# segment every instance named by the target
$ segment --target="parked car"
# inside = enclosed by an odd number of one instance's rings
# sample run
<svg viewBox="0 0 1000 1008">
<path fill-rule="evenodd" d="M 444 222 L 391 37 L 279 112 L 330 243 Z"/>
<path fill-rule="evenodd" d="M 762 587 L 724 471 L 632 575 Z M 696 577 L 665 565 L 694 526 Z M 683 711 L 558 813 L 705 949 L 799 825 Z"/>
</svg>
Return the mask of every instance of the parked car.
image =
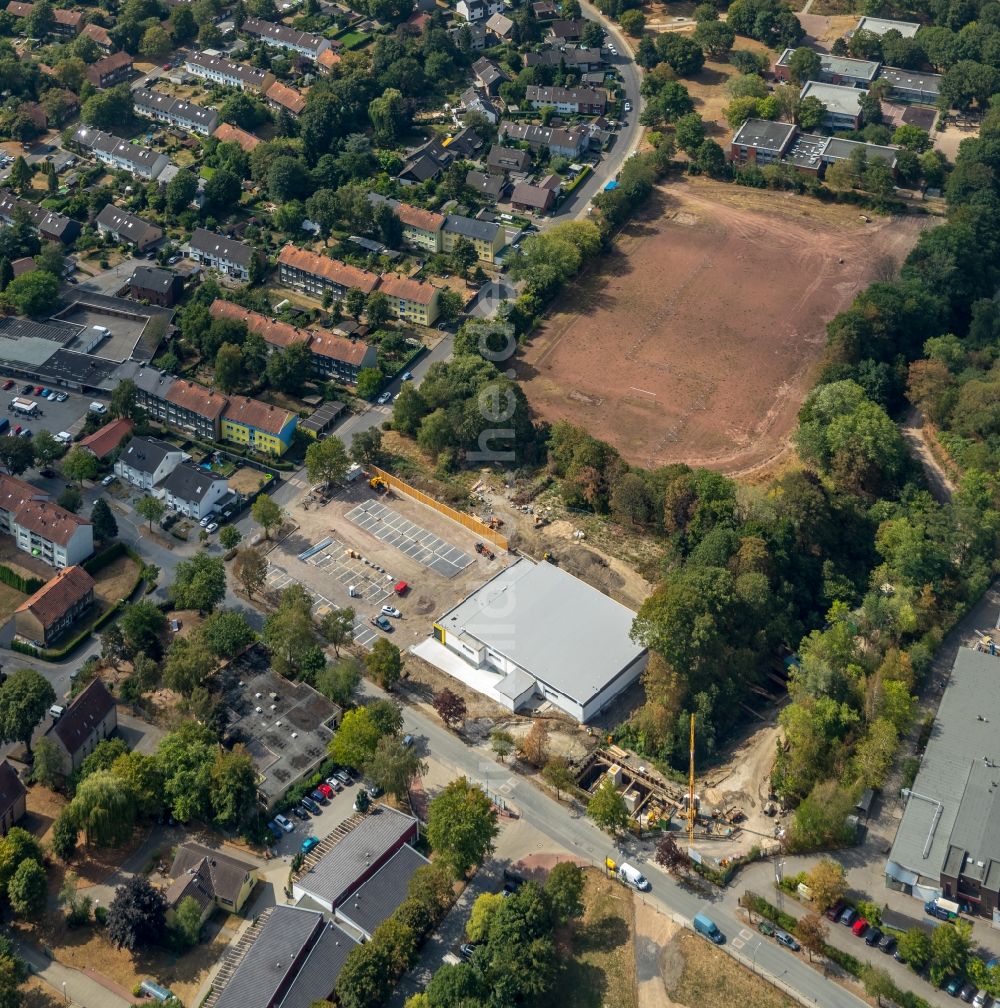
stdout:
<svg viewBox="0 0 1000 1008">
<path fill-rule="evenodd" d="M 477 946 L 477 943 L 470 942 L 468 943 L 463 943 L 459 948 L 459 953 L 460 957 L 466 960 L 470 960 Z"/>
<path fill-rule="evenodd" d="M 309 796 L 313 801 L 320 805 L 326 804 L 327 800 L 327 796 L 317 787 Z"/>
<path fill-rule="evenodd" d="M 383 788 L 377 784 L 373 784 L 367 788 L 368 795 L 373 799 L 379 798 L 385 793 Z"/>
<path fill-rule="evenodd" d="M 852 932 L 856 937 L 862 937 L 866 932 L 869 926 L 869 925 L 866 919 L 862 917 L 858 917 L 851 926 Z"/>
<path fill-rule="evenodd" d="M 301 800 L 301 805 L 311 813 L 315 815 L 320 814 L 321 810 L 320 806 L 311 798 L 308 796 L 303 796 Z"/>
<path fill-rule="evenodd" d="M 218 530 L 219 526 L 217 522 L 211 522 L 206 528 L 206 532 L 210 534 L 214 533 Z"/>
<path fill-rule="evenodd" d="M 50 401 L 56 401 L 58 394 L 53 390 L 49 390 L 45 397 Z"/>
<path fill-rule="evenodd" d="M 34 395 L 39 396 L 43 393 L 43 386 L 36 386 L 33 390 Z"/>
<path fill-rule="evenodd" d="M 297 818 L 303 821 L 308 821 L 310 817 L 308 812 L 301 806 L 297 805 L 291 809 L 291 813 Z"/>
<path fill-rule="evenodd" d="M 379 616 L 372 617 L 370 621 L 373 625 L 387 633 L 393 632 L 392 624 L 382 615 L 377 615 Z"/>
<path fill-rule="evenodd" d="M 268 830 L 273 834 L 275 838 L 280 840 L 284 833 L 283 829 L 273 820 L 267 823 Z"/>
<path fill-rule="evenodd" d="M 8 379 L 4 384 L 3 388 L 5 391 L 13 388 L 15 384 L 13 380 Z"/>
<path fill-rule="evenodd" d="M 343 786 L 342 782 L 335 777 L 326 778 L 325 784 L 335 792 L 339 792 Z"/>
<path fill-rule="evenodd" d="M 413 376 L 411 372 L 407 371 L 401 375 L 401 381 L 404 382 L 408 381 L 413 380 Z"/>
<path fill-rule="evenodd" d="M 963 984 L 963 981 L 961 977 L 955 976 L 956 977 L 946 978 L 943 988 L 950 996 L 957 998 Z"/>
<path fill-rule="evenodd" d="M 941 907 L 933 900 L 924 903 L 924 910 L 926 914 L 941 920 L 946 921 L 950 919 L 951 915 L 947 910 Z"/>
<path fill-rule="evenodd" d="M 853 926 L 854 922 L 858 919 L 857 911 L 850 907 L 845 907 L 841 913 L 839 919 L 840 923 L 845 926 Z"/>
<path fill-rule="evenodd" d="M 878 944 L 879 950 L 886 954 L 892 954 L 896 948 L 897 940 L 893 935 L 888 934 L 884 934 Z"/>
<path fill-rule="evenodd" d="M 19 436 L 24 428 L 19 424 L 14 427 L 13 432 L 14 436 Z"/>
<path fill-rule="evenodd" d="M 834 905 L 828 908 L 825 915 L 832 922 L 837 922 L 846 907 L 842 900 L 838 900 Z"/>
<path fill-rule="evenodd" d="M 959 993 L 961 1000 L 967 1003 L 972 1003 L 977 992 L 977 989 L 975 985 L 967 982 L 962 987 Z"/>
<path fill-rule="evenodd" d="M 394 607 L 389 605 L 383 605 L 381 608 L 381 614 L 396 618 L 401 618 L 402 615 L 401 611 Z"/>
<path fill-rule="evenodd" d="M 352 776 L 346 769 L 340 769 L 334 772 L 334 777 L 345 786 L 351 786 L 354 782 Z"/>
<path fill-rule="evenodd" d="M 979 990 L 976 994 L 972 1002 L 973 1008 L 991 1008 L 993 1001 L 989 994 L 984 990 Z"/>
<path fill-rule="evenodd" d="M 309 836 L 302 842 L 301 849 L 301 853 L 306 854 L 320 843 L 320 839 L 314 836 Z"/>
<path fill-rule="evenodd" d="M 212 521 L 214 517 L 214 512 L 206 516 L 201 519 L 199 523 L 202 528 L 206 528 Z"/>
<path fill-rule="evenodd" d="M 404 748 L 408 748 L 412 746 L 414 742 L 414 738 L 412 734 L 407 733 L 403 736 L 402 741 L 402 745 Z"/>
<path fill-rule="evenodd" d="M 631 111 L 632 107 L 631 102 L 626 100 L 624 103 L 624 111 L 627 113 Z"/>
<path fill-rule="evenodd" d="M 317 785 L 316 790 L 322 794 L 324 800 L 329 801 L 335 794 L 334 790 L 328 783 L 321 783 Z"/>
<path fill-rule="evenodd" d="M 102 486 L 107 487 L 111 485 L 116 481 L 117 477 L 113 474 L 109 474 L 103 478 L 101 482 Z"/>
<path fill-rule="evenodd" d="M 801 947 L 798 941 L 790 934 L 782 929 L 775 932 L 775 938 L 778 943 L 783 945 L 793 951 L 799 951 Z"/>
<path fill-rule="evenodd" d="M 294 830 L 294 824 L 281 814 L 275 816 L 274 820 L 284 832 L 288 833 Z"/>
<path fill-rule="evenodd" d="M 874 948 L 881 940 L 883 936 L 883 932 L 876 926 L 872 926 L 865 934 L 864 939 L 867 945 Z"/>
<path fill-rule="evenodd" d="M 59 391 L 56 395 L 56 400 L 59 402 L 63 402 L 67 401 L 69 397 L 68 393 L 63 391 Z M 75 280 L 70 282 L 76 282 Z"/>
<path fill-rule="evenodd" d="M 30 395 L 33 391 L 33 385 L 27 384 L 22 387 L 21 392 L 24 395 Z"/>
<path fill-rule="evenodd" d="M 757 930 L 766 937 L 773 937 L 775 934 L 775 926 L 770 921 L 762 920 L 757 925 Z"/>
<path fill-rule="evenodd" d="M 384 405 L 389 403 L 392 398 L 392 394 L 388 392 L 384 392 L 379 395 L 377 400 L 378 404 Z"/>
</svg>

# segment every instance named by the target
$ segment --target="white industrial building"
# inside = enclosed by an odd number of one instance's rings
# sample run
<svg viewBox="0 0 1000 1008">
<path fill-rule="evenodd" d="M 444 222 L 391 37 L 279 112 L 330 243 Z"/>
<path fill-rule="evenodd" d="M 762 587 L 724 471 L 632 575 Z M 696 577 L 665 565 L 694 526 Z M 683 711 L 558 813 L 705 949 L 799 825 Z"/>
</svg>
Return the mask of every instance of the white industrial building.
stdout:
<svg viewBox="0 0 1000 1008">
<path fill-rule="evenodd" d="M 546 700 L 584 724 L 600 713 L 639 677 L 647 662 L 647 650 L 631 641 L 630 633 L 635 613 L 550 563 L 537 564 L 521 557 L 435 622 L 432 637 L 413 648 L 414 653 L 514 712 Z"/>
</svg>

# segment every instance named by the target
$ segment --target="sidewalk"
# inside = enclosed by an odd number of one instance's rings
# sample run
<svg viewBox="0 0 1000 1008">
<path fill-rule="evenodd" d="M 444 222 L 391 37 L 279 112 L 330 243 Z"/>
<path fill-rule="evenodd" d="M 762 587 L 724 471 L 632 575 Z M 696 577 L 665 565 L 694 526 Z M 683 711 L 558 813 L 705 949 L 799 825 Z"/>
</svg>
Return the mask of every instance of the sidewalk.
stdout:
<svg viewBox="0 0 1000 1008">
<path fill-rule="evenodd" d="M 51 960 L 39 950 L 24 943 L 19 943 L 18 950 L 33 974 L 39 977 L 61 997 L 82 1008 L 129 1008 L 131 1001 L 117 992 L 117 986 L 75 969 Z"/>
</svg>

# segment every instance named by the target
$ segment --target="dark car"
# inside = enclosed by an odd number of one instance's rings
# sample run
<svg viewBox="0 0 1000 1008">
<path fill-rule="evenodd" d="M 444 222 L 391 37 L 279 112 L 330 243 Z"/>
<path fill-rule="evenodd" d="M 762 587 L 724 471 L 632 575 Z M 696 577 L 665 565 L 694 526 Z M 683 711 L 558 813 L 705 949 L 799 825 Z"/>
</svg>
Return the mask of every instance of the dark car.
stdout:
<svg viewBox="0 0 1000 1008">
<path fill-rule="evenodd" d="M 895 951 L 897 943 L 897 939 L 893 936 L 885 933 L 877 945 L 880 951 L 886 954 L 890 954 Z"/>
<path fill-rule="evenodd" d="M 29 384 L 25 384 L 21 390 L 22 394 L 27 395 L 33 393 L 34 386 Z"/>
<path fill-rule="evenodd" d="M 977 989 L 975 985 L 971 983 L 965 983 L 962 987 L 959 993 L 959 997 L 966 1003 L 972 1003 L 973 1000 L 977 992 Z"/>
<path fill-rule="evenodd" d="M 852 907 L 846 907 L 840 915 L 839 920 L 840 923 L 845 926 L 852 927 L 858 916 L 857 912 Z"/>
<path fill-rule="evenodd" d="M 834 905 L 828 908 L 825 915 L 832 922 L 837 922 L 846 907 L 842 900 L 838 900 Z"/>
<path fill-rule="evenodd" d="M 877 927 L 871 926 L 863 938 L 868 946 L 873 947 L 877 945 L 881 940 L 883 936 L 883 932 Z"/>
<path fill-rule="evenodd" d="M 291 809 L 291 814 L 304 821 L 309 821 L 309 814 L 300 806 L 296 806 Z"/>
<path fill-rule="evenodd" d="M 956 977 L 947 978 L 942 988 L 951 996 L 957 998 L 961 989 L 963 982 L 961 977 L 955 976 Z"/>
<path fill-rule="evenodd" d="M 320 806 L 308 796 L 303 796 L 301 799 L 301 803 L 308 811 L 314 815 L 320 814 L 321 810 Z"/>
<path fill-rule="evenodd" d="M 393 632 L 393 626 L 384 616 L 378 615 L 370 619 L 370 622 L 375 626 L 387 633 Z"/>
<path fill-rule="evenodd" d="M 778 943 L 783 945 L 793 951 L 799 951 L 801 946 L 793 936 L 784 930 L 777 930 L 775 933 L 775 938 Z"/>
<path fill-rule="evenodd" d="M 477 946 L 477 943 L 463 943 L 459 949 L 459 954 L 464 960 L 470 960 Z"/>
<path fill-rule="evenodd" d="M 893 952 L 893 958 L 898 962 L 905 964 L 907 961 L 905 957 L 899 947 L 897 946 Z"/>
<path fill-rule="evenodd" d="M 320 805 L 326 804 L 327 800 L 327 796 L 317 788 L 309 796 L 313 801 Z"/>
<path fill-rule="evenodd" d="M 385 793 L 382 787 L 377 784 L 373 784 L 367 788 L 368 795 L 373 799 L 379 798 Z"/>
</svg>

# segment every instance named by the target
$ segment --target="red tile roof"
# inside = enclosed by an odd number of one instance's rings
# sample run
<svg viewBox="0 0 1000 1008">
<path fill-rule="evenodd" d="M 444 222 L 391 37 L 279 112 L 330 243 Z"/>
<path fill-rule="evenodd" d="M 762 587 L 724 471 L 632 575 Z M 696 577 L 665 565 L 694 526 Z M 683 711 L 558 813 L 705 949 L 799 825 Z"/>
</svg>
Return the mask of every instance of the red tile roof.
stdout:
<svg viewBox="0 0 1000 1008">
<path fill-rule="evenodd" d="M 182 379 L 178 379 L 172 383 L 166 394 L 165 398 L 169 402 L 191 411 L 202 417 L 213 420 L 218 418 L 222 413 L 226 405 L 226 397 L 222 394 L 191 381 Z"/>
<path fill-rule="evenodd" d="M 300 329 L 290 324 L 270 319 L 263 315 L 243 308 L 231 302 L 216 298 L 210 308 L 210 315 L 217 319 L 231 319 L 246 324 L 248 331 L 261 336 L 265 342 L 272 346 L 285 349 L 297 342 L 309 342 L 313 335 L 309 331 Z"/>
<path fill-rule="evenodd" d="M 131 434 L 134 428 L 134 423 L 130 419 L 121 418 L 110 422 L 79 442 L 79 446 L 87 449 L 99 459 L 103 459 L 123 441 L 125 437 Z"/>
<path fill-rule="evenodd" d="M 446 218 L 442 215 L 431 211 L 418 208 L 405 203 L 399 203 L 396 209 L 396 214 L 402 223 L 409 226 L 433 232 L 441 231 Z"/>
<path fill-rule="evenodd" d="M 43 491 L 9 474 L 0 474 L 0 507 L 10 513 L 16 523 L 48 540 L 65 546 L 79 527 L 92 524 L 53 503 Z"/>
<path fill-rule="evenodd" d="M 356 288 L 367 294 L 373 291 L 379 283 L 379 277 L 375 274 L 354 267 L 340 261 L 305 250 L 289 244 L 282 249 L 277 261 L 308 273 L 322 277 L 345 288 Z"/>
<path fill-rule="evenodd" d="M 249 153 L 261 143 L 261 139 L 246 131 L 227 123 L 223 123 L 218 126 L 213 135 L 221 142 L 235 142 L 245 151 Z"/>
<path fill-rule="evenodd" d="M 19 0 L 11 0 L 6 9 L 6 13 L 16 17 L 27 17 L 33 10 L 33 4 L 29 3 L 19 2 Z"/>
<path fill-rule="evenodd" d="M 237 423 L 242 423 L 269 434 L 279 435 L 293 415 L 290 411 L 253 399 L 238 395 L 231 395 L 222 419 Z"/>
<path fill-rule="evenodd" d="M 331 333 L 320 333 L 316 332 L 310 347 L 312 353 L 357 366 L 362 364 L 370 346 L 362 340 L 354 340 Z"/>
<path fill-rule="evenodd" d="M 76 565 L 63 568 L 53 578 L 18 607 L 16 612 L 31 612 L 39 621 L 43 627 L 48 628 L 65 615 L 68 610 L 86 597 L 95 587 L 94 579 L 81 566 Z"/>
<path fill-rule="evenodd" d="M 57 9 L 53 11 L 53 18 L 56 23 L 78 28 L 82 20 L 82 13 L 79 11 L 73 11 L 62 9 Z"/>
<path fill-rule="evenodd" d="M 84 26 L 82 31 L 82 35 L 91 39 L 96 42 L 99 46 L 114 48 L 114 44 L 106 28 L 92 23 Z"/>
<path fill-rule="evenodd" d="M 431 284 L 393 275 L 383 277 L 381 289 L 386 295 L 424 305 L 430 305 L 439 290 Z"/>
<path fill-rule="evenodd" d="M 306 101 L 305 94 L 276 80 L 265 92 L 266 97 L 297 115 L 304 109 Z"/>
</svg>

